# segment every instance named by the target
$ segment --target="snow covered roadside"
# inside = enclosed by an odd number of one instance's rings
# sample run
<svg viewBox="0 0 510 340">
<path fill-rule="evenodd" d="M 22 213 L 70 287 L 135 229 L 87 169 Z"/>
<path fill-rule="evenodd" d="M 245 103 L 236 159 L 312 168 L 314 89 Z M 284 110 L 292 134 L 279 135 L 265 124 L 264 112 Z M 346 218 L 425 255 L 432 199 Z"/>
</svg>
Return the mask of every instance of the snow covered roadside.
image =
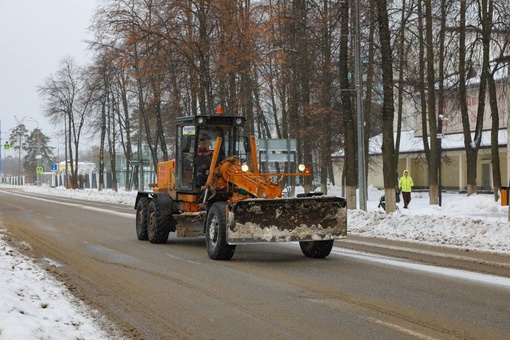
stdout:
<svg viewBox="0 0 510 340">
<path fill-rule="evenodd" d="M 444 246 L 493 253 L 510 254 L 510 224 L 508 220 L 508 206 L 501 207 L 500 202 L 495 202 L 493 195 L 485 194 L 468 196 L 464 194 L 443 194 L 442 206 L 430 206 L 428 193 L 413 193 L 409 209 L 403 209 L 401 203 L 399 210 L 388 215 L 381 209 L 377 208 L 378 198 L 382 195 L 381 191 L 371 188 L 368 211 L 352 210 L 348 211 L 348 233 L 355 235 L 429 244 L 437 246 Z"/>
<path fill-rule="evenodd" d="M 96 322 L 102 317 L 97 314 L 71 295 L 65 286 L 54 278 L 32 259 L 21 254 L 6 243 L 4 239 L 5 231 L 0 221 L 0 250 L 1 254 L 0 269 L 0 339 L 107 339 L 111 338 L 99 328 Z M 21 243 L 19 247 L 30 247 L 30 245 Z"/>
</svg>

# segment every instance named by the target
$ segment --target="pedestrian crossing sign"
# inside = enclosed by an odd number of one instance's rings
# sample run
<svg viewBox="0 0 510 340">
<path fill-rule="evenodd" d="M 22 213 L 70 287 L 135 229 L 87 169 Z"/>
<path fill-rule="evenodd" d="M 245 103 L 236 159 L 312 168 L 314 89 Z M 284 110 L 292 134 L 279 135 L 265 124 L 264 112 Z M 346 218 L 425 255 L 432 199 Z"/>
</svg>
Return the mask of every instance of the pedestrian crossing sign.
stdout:
<svg viewBox="0 0 510 340">
<path fill-rule="evenodd" d="M 8 141 L 6 141 L 3 146 L 4 150 L 10 150 L 11 148 L 11 143 Z"/>
<path fill-rule="evenodd" d="M 36 172 L 37 174 L 41 174 L 45 171 L 44 170 L 42 166 L 38 166 L 37 168 L 36 166 Z"/>
</svg>

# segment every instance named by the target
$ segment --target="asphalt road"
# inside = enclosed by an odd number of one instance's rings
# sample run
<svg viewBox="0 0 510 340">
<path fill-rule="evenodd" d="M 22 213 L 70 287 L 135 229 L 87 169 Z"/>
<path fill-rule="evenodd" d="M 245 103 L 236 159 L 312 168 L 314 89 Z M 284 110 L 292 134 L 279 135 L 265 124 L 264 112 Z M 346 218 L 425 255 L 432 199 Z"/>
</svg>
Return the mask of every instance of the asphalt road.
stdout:
<svg viewBox="0 0 510 340">
<path fill-rule="evenodd" d="M 232 261 L 213 261 L 208 258 L 204 238 L 176 239 L 172 233 L 167 244 L 153 245 L 136 239 L 133 207 L 36 195 L 4 188 L 0 192 L 0 219 L 7 227 L 13 240 L 24 240 L 32 246 L 31 255 L 47 260 L 47 264 L 59 279 L 64 281 L 74 294 L 102 313 L 118 327 L 126 339 L 368 339 L 458 339 L 508 339 L 510 332 L 510 279 L 501 277 L 493 281 L 489 273 L 509 277 L 508 257 L 482 254 L 483 260 L 471 254 L 434 256 L 434 250 L 413 249 L 410 245 L 354 238 L 338 242 L 334 252 L 325 260 L 307 259 L 296 244 L 274 244 L 238 246 Z M 479 273 L 470 274 L 457 268 L 473 270 Z"/>
</svg>

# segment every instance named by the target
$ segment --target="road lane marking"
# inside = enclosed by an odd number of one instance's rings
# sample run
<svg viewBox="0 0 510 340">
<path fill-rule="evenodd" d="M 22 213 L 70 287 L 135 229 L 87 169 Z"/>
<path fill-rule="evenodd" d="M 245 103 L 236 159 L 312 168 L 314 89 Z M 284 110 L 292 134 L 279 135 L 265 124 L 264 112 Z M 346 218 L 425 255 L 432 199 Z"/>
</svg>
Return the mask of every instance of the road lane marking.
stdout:
<svg viewBox="0 0 510 340">
<path fill-rule="evenodd" d="M 395 324 L 383 321 L 375 318 L 369 317 L 363 317 L 363 318 L 375 323 L 378 324 L 391 328 L 395 329 L 399 331 L 420 339 L 429 340 L 434 340 L 437 338 L 430 337 L 418 332 L 414 331 L 410 329 L 399 326 Z"/>
<path fill-rule="evenodd" d="M 91 231 L 91 232 L 95 232 L 95 230 L 88 228 L 79 226 L 75 224 L 69 223 L 69 225 L 70 225 L 77 228 L 84 230 Z"/>
<path fill-rule="evenodd" d="M 165 254 L 165 255 L 172 258 L 184 261 L 186 261 L 193 264 L 198 264 L 196 265 L 200 264 L 200 263 L 192 261 L 192 260 L 187 259 L 175 256 L 168 253 Z"/>
<path fill-rule="evenodd" d="M 71 207 L 80 208 L 87 210 L 93 210 L 91 211 L 101 212 L 117 216 L 132 218 L 135 214 L 134 210 L 133 208 L 133 213 L 126 213 L 118 212 L 100 208 L 86 206 L 82 204 L 62 202 L 54 200 L 47 199 L 39 197 L 33 197 L 19 194 L 10 192 L 7 194 L 18 196 L 25 198 L 29 198 L 34 199 L 38 201 L 43 201 L 48 202 L 53 204 L 57 204 Z M 0 191 L 1 192 L 7 193 L 1 190 Z M 12 205 L 16 207 L 18 205 Z M 29 211 L 31 210 L 26 209 Z"/>
</svg>

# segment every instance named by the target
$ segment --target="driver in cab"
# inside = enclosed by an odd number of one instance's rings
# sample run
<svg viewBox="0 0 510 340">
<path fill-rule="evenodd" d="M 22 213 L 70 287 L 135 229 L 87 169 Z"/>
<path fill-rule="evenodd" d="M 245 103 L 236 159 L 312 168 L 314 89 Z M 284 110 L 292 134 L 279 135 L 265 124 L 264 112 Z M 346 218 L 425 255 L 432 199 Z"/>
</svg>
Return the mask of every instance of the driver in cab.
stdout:
<svg viewBox="0 0 510 340">
<path fill-rule="evenodd" d="M 195 186 L 200 188 L 206 184 L 207 177 L 207 173 L 209 169 L 212 158 L 213 153 L 207 146 L 205 139 L 203 138 L 199 140 L 196 158 L 195 157 L 196 175 L 196 179 Z"/>
</svg>

